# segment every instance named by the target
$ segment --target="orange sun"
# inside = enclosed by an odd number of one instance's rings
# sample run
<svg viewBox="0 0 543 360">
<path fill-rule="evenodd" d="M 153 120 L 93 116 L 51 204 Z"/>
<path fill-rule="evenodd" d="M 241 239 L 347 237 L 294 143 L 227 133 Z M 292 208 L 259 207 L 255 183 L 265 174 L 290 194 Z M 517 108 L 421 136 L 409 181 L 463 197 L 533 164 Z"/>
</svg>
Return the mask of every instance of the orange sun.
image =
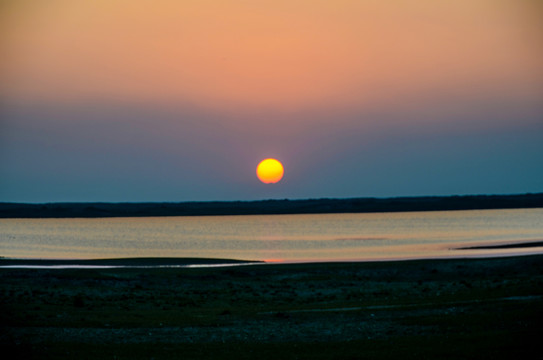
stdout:
<svg viewBox="0 0 543 360">
<path fill-rule="evenodd" d="M 282 164 L 276 159 L 269 158 L 261 161 L 258 165 L 256 171 L 257 176 L 259 180 L 266 184 L 275 183 L 279 182 L 282 178 L 284 173 L 284 169 Z"/>
</svg>

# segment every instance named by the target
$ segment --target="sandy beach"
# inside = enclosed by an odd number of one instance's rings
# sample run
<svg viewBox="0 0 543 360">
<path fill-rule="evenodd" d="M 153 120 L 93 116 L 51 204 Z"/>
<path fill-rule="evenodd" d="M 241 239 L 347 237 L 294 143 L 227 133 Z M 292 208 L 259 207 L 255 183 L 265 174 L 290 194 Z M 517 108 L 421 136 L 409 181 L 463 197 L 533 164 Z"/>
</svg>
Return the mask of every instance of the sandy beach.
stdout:
<svg viewBox="0 0 543 360">
<path fill-rule="evenodd" d="M 382 262 L 292 264 L 264 264 L 209 268 L 0 269 L 1 343 L 5 351 L 12 350 L 17 358 L 36 359 L 74 358 L 85 359 L 150 359 L 177 358 L 190 359 L 213 358 L 306 359 L 476 358 L 510 359 L 514 357 L 521 358 L 537 348 L 543 326 L 543 255 L 483 259 L 461 259 Z M 139 259 L 139 265 L 152 265 L 157 260 Z M 177 264 L 190 263 L 191 259 L 181 259 Z"/>
</svg>

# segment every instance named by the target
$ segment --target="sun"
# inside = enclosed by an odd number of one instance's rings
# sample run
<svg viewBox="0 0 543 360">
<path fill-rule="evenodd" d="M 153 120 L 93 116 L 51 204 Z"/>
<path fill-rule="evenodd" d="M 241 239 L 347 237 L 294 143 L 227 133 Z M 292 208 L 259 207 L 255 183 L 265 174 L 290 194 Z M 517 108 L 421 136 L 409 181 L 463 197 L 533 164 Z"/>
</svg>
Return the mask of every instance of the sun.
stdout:
<svg viewBox="0 0 543 360">
<path fill-rule="evenodd" d="M 257 176 L 261 182 L 268 184 L 275 183 L 279 182 L 282 178 L 284 174 L 284 169 L 282 163 L 275 159 L 269 158 L 261 161 L 258 165 L 256 171 Z"/>
</svg>

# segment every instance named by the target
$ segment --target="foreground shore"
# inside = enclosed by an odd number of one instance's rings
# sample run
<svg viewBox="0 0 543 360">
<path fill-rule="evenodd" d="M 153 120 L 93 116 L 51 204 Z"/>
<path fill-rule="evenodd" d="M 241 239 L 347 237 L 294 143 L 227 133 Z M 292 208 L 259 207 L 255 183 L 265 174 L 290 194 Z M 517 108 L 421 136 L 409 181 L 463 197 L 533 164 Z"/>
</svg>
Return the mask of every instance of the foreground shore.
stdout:
<svg viewBox="0 0 543 360">
<path fill-rule="evenodd" d="M 120 359 L 178 358 L 189 359 L 211 358 L 254 359 L 355 359 L 488 358 L 499 359 L 524 358 L 538 352 L 540 335 L 543 331 L 543 254 L 505 258 L 428 260 L 387 262 L 251 265 L 217 268 L 3 269 L 0 269 L 0 343 L 7 353 L 11 350 L 17 358 L 34 359 L 70 358 L 91 359 L 115 358 Z"/>
</svg>

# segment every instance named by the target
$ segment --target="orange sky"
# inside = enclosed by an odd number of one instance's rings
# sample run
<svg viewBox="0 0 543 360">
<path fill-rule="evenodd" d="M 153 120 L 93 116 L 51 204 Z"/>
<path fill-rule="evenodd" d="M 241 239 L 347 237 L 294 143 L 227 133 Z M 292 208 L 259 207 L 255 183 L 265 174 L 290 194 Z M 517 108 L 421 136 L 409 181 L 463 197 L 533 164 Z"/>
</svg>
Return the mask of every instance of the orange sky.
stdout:
<svg viewBox="0 0 543 360">
<path fill-rule="evenodd" d="M 501 0 L 451 1 L 419 0 L 379 1 L 340 0 L 266 1 L 201 1 L 59 0 L 37 1 L 9 1 L 4 10 L 5 49 L 8 55 L 3 67 L 8 97 L 64 102 L 109 99 L 165 103 L 185 102 L 207 107 L 230 108 L 272 107 L 276 109 L 296 109 L 317 106 L 333 107 L 362 106 L 431 97 L 437 91 L 469 87 L 473 91 L 505 91 L 531 93 L 542 83 L 541 46 L 543 39 L 530 1 Z"/>
</svg>

